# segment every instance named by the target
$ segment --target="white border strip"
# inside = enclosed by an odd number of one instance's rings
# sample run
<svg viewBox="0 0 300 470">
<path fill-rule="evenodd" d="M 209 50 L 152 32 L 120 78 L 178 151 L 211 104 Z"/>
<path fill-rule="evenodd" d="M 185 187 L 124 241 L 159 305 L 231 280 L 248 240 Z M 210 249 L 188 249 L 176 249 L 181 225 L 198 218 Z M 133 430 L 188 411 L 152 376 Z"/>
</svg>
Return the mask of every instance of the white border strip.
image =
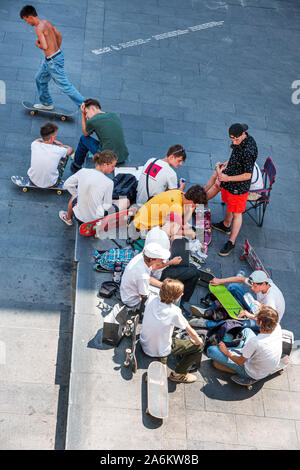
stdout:
<svg viewBox="0 0 300 470">
<path fill-rule="evenodd" d="M 118 51 L 126 48 L 140 45 L 149 43 L 153 39 L 157 40 L 157 41 L 170 38 L 175 37 L 193 32 L 210 28 L 223 25 L 224 21 L 219 22 L 211 22 L 189 27 L 186 29 L 181 30 L 181 29 L 165 33 L 154 35 L 149 38 L 145 39 L 139 39 L 123 43 L 119 43 L 118 45 L 111 45 L 100 49 L 96 49 L 92 50 L 92 54 L 99 55 L 114 51 Z"/>
</svg>

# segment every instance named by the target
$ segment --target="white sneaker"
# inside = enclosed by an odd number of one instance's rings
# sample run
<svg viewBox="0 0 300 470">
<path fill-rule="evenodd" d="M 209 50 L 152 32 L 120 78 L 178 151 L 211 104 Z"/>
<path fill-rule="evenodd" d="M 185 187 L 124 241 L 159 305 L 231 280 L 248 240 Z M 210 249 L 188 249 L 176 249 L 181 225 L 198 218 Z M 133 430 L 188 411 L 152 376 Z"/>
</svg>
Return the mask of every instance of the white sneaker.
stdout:
<svg viewBox="0 0 300 470">
<path fill-rule="evenodd" d="M 194 328 L 206 328 L 206 320 L 202 318 L 194 318 L 189 321 L 190 326 L 192 326 Z"/>
<path fill-rule="evenodd" d="M 200 317 L 204 317 L 204 313 L 206 309 L 201 308 L 194 305 L 191 305 L 190 308 L 191 311 L 194 316 Z"/>
<path fill-rule="evenodd" d="M 44 110 L 52 110 L 54 109 L 54 105 L 50 104 L 52 105 L 44 105 L 40 103 L 36 104 L 34 104 L 33 107 L 37 109 Z"/>
<path fill-rule="evenodd" d="M 59 211 L 59 215 L 60 219 L 64 222 L 69 226 L 72 226 L 73 224 L 73 223 L 72 219 L 67 219 L 67 212 L 65 211 Z"/>
</svg>

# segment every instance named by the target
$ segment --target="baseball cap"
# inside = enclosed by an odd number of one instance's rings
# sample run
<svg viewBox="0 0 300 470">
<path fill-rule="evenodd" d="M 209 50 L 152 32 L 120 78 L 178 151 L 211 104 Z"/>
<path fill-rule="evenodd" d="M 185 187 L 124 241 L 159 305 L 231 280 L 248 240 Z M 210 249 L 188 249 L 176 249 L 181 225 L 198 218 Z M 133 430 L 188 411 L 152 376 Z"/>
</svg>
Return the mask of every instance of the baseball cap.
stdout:
<svg viewBox="0 0 300 470">
<path fill-rule="evenodd" d="M 232 124 L 229 129 L 229 135 L 237 138 L 239 137 L 248 129 L 248 125 L 246 124 L 234 123 L 236 124 Z"/>
<path fill-rule="evenodd" d="M 265 282 L 270 284 L 271 283 L 273 282 L 264 271 L 260 270 L 255 270 L 249 277 L 249 281 L 250 281 L 254 283 L 261 283 Z"/>
<path fill-rule="evenodd" d="M 149 258 L 156 258 L 165 260 L 170 258 L 170 251 L 159 244 L 154 242 L 149 242 L 151 243 L 146 244 L 144 248 L 144 254 Z"/>
</svg>

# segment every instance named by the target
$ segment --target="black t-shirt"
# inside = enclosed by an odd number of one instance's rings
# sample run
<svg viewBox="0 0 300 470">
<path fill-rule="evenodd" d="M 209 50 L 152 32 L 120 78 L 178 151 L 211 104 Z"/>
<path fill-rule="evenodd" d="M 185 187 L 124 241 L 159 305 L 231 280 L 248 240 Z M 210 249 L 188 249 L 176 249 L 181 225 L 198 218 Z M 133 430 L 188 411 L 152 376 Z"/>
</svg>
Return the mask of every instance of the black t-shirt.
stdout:
<svg viewBox="0 0 300 470">
<path fill-rule="evenodd" d="M 242 141 L 240 145 L 234 146 L 229 160 L 226 168 L 227 169 L 223 172 L 229 176 L 234 176 L 253 172 L 254 164 L 257 158 L 257 146 L 255 141 L 252 136 L 251 136 L 246 133 L 247 137 Z M 232 182 L 222 182 L 220 186 L 232 194 L 239 195 L 243 194 L 249 191 L 251 183 L 251 177 L 248 181 Z"/>
</svg>

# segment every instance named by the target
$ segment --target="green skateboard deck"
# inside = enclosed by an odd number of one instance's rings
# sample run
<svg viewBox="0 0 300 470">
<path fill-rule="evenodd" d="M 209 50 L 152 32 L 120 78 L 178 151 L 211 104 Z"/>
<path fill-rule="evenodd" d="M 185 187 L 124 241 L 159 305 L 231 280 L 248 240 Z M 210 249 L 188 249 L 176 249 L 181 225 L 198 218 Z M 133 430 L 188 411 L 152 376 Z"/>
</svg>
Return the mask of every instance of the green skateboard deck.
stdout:
<svg viewBox="0 0 300 470">
<path fill-rule="evenodd" d="M 243 309 L 236 299 L 235 298 L 227 289 L 224 285 L 216 285 L 216 286 L 209 284 L 209 288 L 210 292 L 214 295 L 224 308 L 230 317 L 236 319 L 239 313 Z"/>
</svg>

